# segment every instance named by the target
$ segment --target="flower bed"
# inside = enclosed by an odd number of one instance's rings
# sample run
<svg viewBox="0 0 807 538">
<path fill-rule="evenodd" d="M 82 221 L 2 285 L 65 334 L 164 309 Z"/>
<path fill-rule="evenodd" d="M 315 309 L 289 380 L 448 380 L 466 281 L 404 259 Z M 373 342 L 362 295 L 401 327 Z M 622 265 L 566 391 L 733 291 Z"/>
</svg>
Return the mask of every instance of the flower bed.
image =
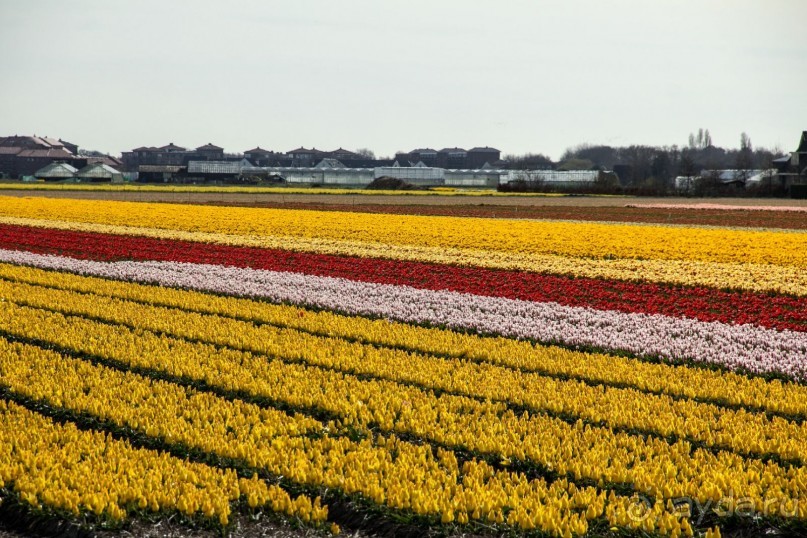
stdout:
<svg viewBox="0 0 807 538">
<path fill-rule="evenodd" d="M 807 492 L 807 292 L 802 233 L 495 220 L 90 202 L 0 199 L 0 409 L 12 424 L 26 422 L 40 443 L 32 447 L 72 473 L 98 472 L 99 480 L 70 486 L 38 472 L 24 452 L 0 452 L 0 485 L 42 517 L 80 520 L 82 525 L 144 517 L 144 512 L 181 515 L 185 523 L 215 525 L 226 533 L 233 512 L 265 511 L 294 524 L 366 532 L 403 524 L 412 532 L 499 534 L 539 531 L 553 536 L 632 534 L 720 536 L 720 527 L 743 528 L 737 506 L 754 515 L 754 529 L 777 528 L 799 533 L 807 529 L 807 506 L 798 502 Z M 117 466 L 87 467 L 80 443 L 54 454 L 72 427 L 116 455 Z M 147 496 L 154 486 L 140 486 L 161 458 L 175 458 L 179 475 L 162 500 Z M 31 441 L 13 428 L 0 433 L 10 446 Z"/>
</svg>

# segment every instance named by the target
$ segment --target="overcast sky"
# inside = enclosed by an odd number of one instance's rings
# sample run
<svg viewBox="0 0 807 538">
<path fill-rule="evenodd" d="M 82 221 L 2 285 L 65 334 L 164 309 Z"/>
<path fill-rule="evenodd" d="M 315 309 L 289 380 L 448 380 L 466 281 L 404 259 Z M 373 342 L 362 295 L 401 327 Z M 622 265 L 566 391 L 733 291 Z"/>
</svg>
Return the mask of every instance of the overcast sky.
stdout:
<svg viewBox="0 0 807 538">
<path fill-rule="evenodd" d="M 418 0 L 161 1 L 147 0 L 0 0 L 0 136 L 18 134 L 48 135 L 114 154 L 143 145 L 179 144 L 190 148 L 211 142 L 235 153 L 257 146 L 284 152 L 302 145 L 322 149 L 370 147 L 380 156 L 418 147 L 494 146 L 506 153 L 541 152 L 558 159 L 565 148 L 581 143 L 685 145 L 689 132 L 708 127 L 717 146 L 736 147 L 744 130 L 756 146 L 776 146 L 792 152 L 807 124 L 807 0 L 504 0 L 500 1 Z"/>
</svg>

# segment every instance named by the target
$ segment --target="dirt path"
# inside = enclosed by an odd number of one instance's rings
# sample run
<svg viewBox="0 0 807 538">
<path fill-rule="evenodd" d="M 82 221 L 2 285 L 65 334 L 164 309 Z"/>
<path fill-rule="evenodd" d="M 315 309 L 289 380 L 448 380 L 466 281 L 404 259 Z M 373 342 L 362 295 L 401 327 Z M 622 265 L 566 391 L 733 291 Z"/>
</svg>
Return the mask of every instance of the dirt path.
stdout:
<svg viewBox="0 0 807 538">
<path fill-rule="evenodd" d="M 322 204 L 288 202 L 284 204 L 263 202 L 243 205 L 250 207 L 336 211 L 349 210 L 353 212 L 488 218 L 567 220 L 588 221 L 607 221 L 611 222 L 722 226 L 807 230 L 807 212 L 780 211 L 660 208 L 624 207 L 590 207 L 569 205 L 563 206 L 514 206 L 492 205 L 424 205 L 360 204 L 349 206 L 334 203 Z M 214 202 L 209 205 L 231 206 L 236 204 Z"/>
<path fill-rule="evenodd" d="M 7 196 L 28 197 L 32 196 L 62 198 L 188 203 L 219 203 L 237 205 L 280 204 L 336 204 L 348 206 L 361 205 L 444 206 L 469 205 L 533 207 L 538 206 L 613 207 L 622 207 L 628 204 L 683 204 L 704 203 L 743 206 L 780 206 L 807 207 L 807 200 L 735 198 L 716 198 L 712 199 L 690 198 L 656 198 L 581 196 L 546 197 L 538 196 L 450 196 L 431 195 L 297 194 L 204 192 L 104 191 L 64 191 L 12 190 L 0 189 L 0 195 Z"/>
</svg>

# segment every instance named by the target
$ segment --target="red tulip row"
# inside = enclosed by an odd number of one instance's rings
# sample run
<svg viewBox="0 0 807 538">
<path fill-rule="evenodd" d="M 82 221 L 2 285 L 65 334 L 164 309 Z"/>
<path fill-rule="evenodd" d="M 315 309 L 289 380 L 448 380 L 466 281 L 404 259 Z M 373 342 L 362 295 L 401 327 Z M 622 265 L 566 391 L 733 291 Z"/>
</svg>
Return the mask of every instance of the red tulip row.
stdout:
<svg viewBox="0 0 807 538">
<path fill-rule="evenodd" d="M 0 248 L 69 256 L 103 261 L 124 260 L 148 260 L 214 264 L 344 278 L 356 281 L 409 286 L 423 289 L 451 291 L 540 302 L 555 302 L 563 305 L 691 318 L 706 321 L 755 325 L 782 330 L 807 331 L 807 299 L 750 292 L 732 292 L 704 287 L 673 286 L 653 283 L 579 278 L 525 272 L 465 267 L 399 260 L 374 259 L 200 243 L 152 238 L 0 225 Z"/>
</svg>

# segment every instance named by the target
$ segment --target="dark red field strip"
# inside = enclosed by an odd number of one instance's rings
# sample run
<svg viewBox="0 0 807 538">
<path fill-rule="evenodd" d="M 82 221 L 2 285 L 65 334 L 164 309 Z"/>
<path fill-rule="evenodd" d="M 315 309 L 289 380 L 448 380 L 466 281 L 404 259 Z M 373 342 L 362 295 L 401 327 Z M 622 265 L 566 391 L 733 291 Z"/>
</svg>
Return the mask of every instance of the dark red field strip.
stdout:
<svg viewBox="0 0 807 538">
<path fill-rule="evenodd" d="M 571 197 L 567 205 L 540 205 L 540 200 L 529 206 L 503 205 L 467 205 L 445 204 L 414 205 L 410 203 L 386 204 L 288 202 L 208 202 L 203 205 L 235 206 L 326 211 L 345 211 L 369 213 L 490 218 L 545 219 L 661 224 L 698 225 L 795 229 L 807 229 L 807 218 L 804 213 L 790 211 L 730 210 L 675 208 L 653 208 L 606 206 L 575 206 Z"/>
<path fill-rule="evenodd" d="M 549 275 L 526 272 L 463 267 L 416 262 L 316 254 L 158 239 L 0 225 L 0 248 L 21 250 L 105 261 L 122 260 L 152 260 L 215 264 L 346 278 L 359 281 L 411 286 L 424 289 L 444 290 L 543 302 L 550 301 L 565 305 L 693 318 L 705 321 L 719 321 L 729 323 L 749 323 L 771 328 L 807 331 L 807 299 L 748 292 L 733 292 L 701 287 L 689 287 Z"/>
</svg>

